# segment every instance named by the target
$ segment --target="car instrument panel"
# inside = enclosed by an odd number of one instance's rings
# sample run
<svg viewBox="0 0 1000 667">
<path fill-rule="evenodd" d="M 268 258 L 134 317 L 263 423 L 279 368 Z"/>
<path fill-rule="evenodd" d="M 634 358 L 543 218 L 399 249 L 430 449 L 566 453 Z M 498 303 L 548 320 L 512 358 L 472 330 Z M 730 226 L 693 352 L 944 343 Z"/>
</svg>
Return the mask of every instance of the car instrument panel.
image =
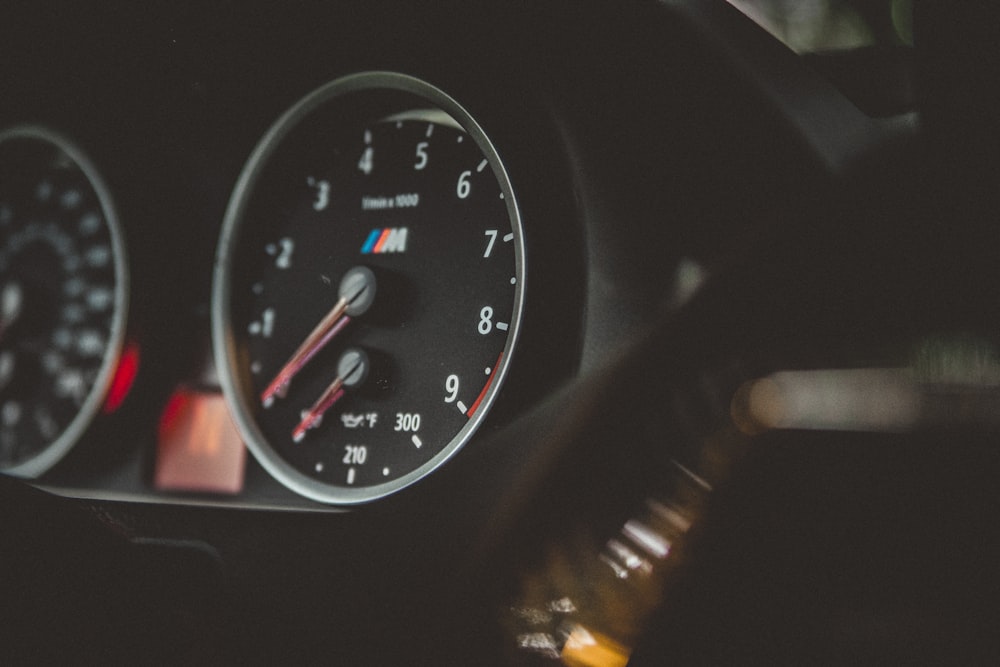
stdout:
<svg viewBox="0 0 1000 667">
<path fill-rule="evenodd" d="M 331 82 L 302 99 L 277 121 L 255 150 L 237 184 L 222 230 L 213 299 L 214 328 L 218 367 L 243 437 L 264 466 L 285 484 L 320 501 L 354 504 L 382 496 L 418 480 L 455 453 L 476 431 L 501 388 L 520 328 L 525 274 L 523 235 L 516 200 L 500 159 L 481 128 L 453 99 L 423 81 L 396 73 L 368 71 Z"/>
<path fill-rule="evenodd" d="M 810 174 L 782 159 L 767 166 L 780 175 L 772 184 L 746 174 L 766 140 L 745 139 L 739 125 L 676 123 L 678 117 L 712 118 L 722 112 L 711 87 L 690 68 L 669 66 L 674 47 L 653 41 L 608 61 L 553 57 L 543 42 L 531 42 L 555 16 L 539 10 L 539 33 L 516 34 L 528 14 L 465 10 L 473 24 L 497 29 L 447 32 L 429 52 L 408 26 L 410 11 L 383 17 L 376 6 L 341 25 L 338 12 L 248 22 L 222 58 L 213 58 L 211 30 L 182 25 L 186 12 L 164 10 L 146 17 L 77 13 L 35 62 L 38 78 L 12 62 L 4 69 L 18 100 L 0 119 L 1 221 L 0 468 L 67 495 L 170 503 L 323 509 L 361 505 L 400 492 L 445 466 L 475 466 L 475 442 L 511 423 L 575 374 L 601 367 L 694 292 L 713 265 L 732 253 L 746 202 Z M 696 12 L 641 8 L 652 22 L 639 37 L 675 33 L 694 53 L 705 47 L 686 25 L 701 20 Z M 607 29 L 629 31 L 635 22 L 609 10 L 573 22 L 566 41 L 601 35 L 597 15 L 612 19 Z M 864 133 L 889 139 L 893 128 L 859 113 L 825 90 Z M 105 42 L 140 56 L 123 62 L 90 36 L 124 24 L 134 27 Z M 382 29 L 405 37 L 381 59 L 364 47 Z M 819 151 L 812 145 L 802 154 L 821 171 L 846 159 Z M 289 45 L 309 43 L 318 62 L 306 68 Z M 650 100 L 646 90 L 673 86 L 686 98 Z M 754 93 L 744 99 L 749 111 L 782 103 Z M 710 150 L 721 128 L 743 147 Z M 768 129 L 789 140 L 803 129 L 779 121 Z M 262 57 L 278 68 L 271 76 L 247 66 Z M 724 179 L 734 196 L 721 200 L 710 183 Z M 90 55 L 60 70 L 74 50 Z M 791 58 L 788 76 L 805 78 Z M 11 48 L 30 37 L 14 30 Z M 733 13 L 738 31 L 752 27 Z"/>
<path fill-rule="evenodd" d="M 996 567 L 967 567 L 960 553 L 989 551 L 1000 461 L 993 446 L 1000 354 L 996 208 L 996 110 L 975 95 L 998 81 L 928 48 L 913 59 L 903 2 L 742 2 L 719 0 L 509 3 L 204 3 L 183 1 L 153 6 L 39 2 L 0 14 L 0 480 L 19 499 L 4 508 L 51 539 L 28 591 L 4 612 L 44 604 L 24 619 L 26 656 L 66 624 L 112 633 L 123 663 L 142 662 L 151 643 L 183 663 L 488 664 L 625 665 L 632 654 L 712 664 L 809 662 L 813 646 L 878 644 L 917 634 L 964 647 L 968 624 L 996 628 L 996 618 L 964 612 Z M 76 531 L 33 516 L 50 506 L 96 520 Z M 64 598 L 62 554 L 86 571 Z M 953 517 L 985 517 L 965 534 Z M 126 602 L 87 608 L 103 594 Z M 753 15 L 800 54 L 755 24 Z"/>
</svg>

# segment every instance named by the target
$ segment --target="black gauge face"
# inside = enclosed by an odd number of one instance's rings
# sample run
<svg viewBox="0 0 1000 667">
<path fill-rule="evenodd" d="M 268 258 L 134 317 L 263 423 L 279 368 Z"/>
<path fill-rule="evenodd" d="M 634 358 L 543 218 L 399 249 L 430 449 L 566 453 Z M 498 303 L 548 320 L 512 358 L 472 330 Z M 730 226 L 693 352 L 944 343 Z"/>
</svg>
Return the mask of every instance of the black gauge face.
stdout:
<svg viewBox="0 0 1000 667">
<path fill-rule="evenodd" d="M 0 470 L 15 475 L 36 476 L 58 461 L 78 440 L 99 409 L 117 361 L 124 333 L 126 301 L 126 265 L 121 233 L 106 190 L 89 161 L 66 140 L 42 128 L 22 127 L 0 132 Z"/>
<path fill-rule="evenodd" d="M 245 440 L 265 467 L 289 487 L 319 501 L 346 504 L 365 502 L 391 493 L 425 476 L 457 451 L 471 436 L 491 406 L 504 377 L 519 327 L 524 276 L 522 233 L 513 194 L 497 154 L 472 117 L 439 90 L 407 76 L 371 72 L 335 81 L 304 99 L 279 120 L 255 151 L 230 203 L 219 252 L 213 309 L 215 341 L 222 382 Z"/>
</svg>

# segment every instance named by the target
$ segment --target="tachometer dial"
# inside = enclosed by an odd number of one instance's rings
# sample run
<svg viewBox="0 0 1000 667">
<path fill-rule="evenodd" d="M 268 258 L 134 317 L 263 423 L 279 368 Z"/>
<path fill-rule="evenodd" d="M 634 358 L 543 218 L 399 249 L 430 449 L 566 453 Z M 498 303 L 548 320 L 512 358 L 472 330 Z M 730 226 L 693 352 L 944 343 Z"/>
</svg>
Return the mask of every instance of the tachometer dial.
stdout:
<svg viewBox="0 0 1000 667">
<path fill-rule="evenodd" d="M 90 161 L 68 140 L 40 127 L 18 127 L 0 133 L 0 470 L 13 475 L 36 476 L 51 467 L 76 443 L 101 407 L 119 356 L 125 330 L 128 284 L 124 242 L 108 191 Z"/>
<path fill-rule="evenodd" d="M 263 466 L 292 489 L 317 500 L 345 505 L 369 501 L 399 490 L 431 472 L 467 442 L 488 412 L 504 378 L 519 330 L 524 286 L 523 240 L 519 215 L 510 183 L 495 149 L 477 123 L 459 104 L 435 87 L 405 75 L 380 72 L 356 75 L 332 82 L 298 102 L 271 129 L 252 154 L 231 199 L 221 239 L 215 279 L 213 332 L 223 385 L 244 438 Z"/>
</svg>

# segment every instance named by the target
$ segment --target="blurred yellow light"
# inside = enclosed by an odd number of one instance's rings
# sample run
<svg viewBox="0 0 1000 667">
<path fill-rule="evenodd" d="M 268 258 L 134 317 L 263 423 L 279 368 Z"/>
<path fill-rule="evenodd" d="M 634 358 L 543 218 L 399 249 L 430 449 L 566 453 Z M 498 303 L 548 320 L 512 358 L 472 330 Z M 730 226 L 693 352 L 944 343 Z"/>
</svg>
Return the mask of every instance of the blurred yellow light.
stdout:
<svg viewBox="0 0 1000 667">
<path fill-rule="evenodd" d="M 581 626 L 575 626 L 567 639 L 561 654 L 561 659 L 564 664 L 570 667 L 625 667 L 629 659 L 630 651 L 624 646 L 604 635 L 586 629 Z"/>
</svg>

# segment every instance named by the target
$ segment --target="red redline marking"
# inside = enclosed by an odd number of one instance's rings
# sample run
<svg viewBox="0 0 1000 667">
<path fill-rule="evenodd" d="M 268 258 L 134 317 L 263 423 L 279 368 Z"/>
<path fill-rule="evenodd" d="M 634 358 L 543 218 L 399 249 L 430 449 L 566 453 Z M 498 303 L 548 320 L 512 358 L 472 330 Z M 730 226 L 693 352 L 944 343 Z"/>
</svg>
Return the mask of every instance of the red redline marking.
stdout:
<svg viewBox="0 0 1000 667">
<path fill-rule="evenodd" d="M 475 401 L 466 413 L 469 418 L 473 416 L 483 400 L 497 374 L 503 354 L 501 353 L 498 357 L 491 373 L 486 383 Z"/>
<path fill-rule="evenodd" d="M 381 252 L 383 246 L 390 234 L 392 228 L 387 228 L 383 230 L 383 231 L 372 251 L 372 253 L 377 254 Z"/>
</svg>

